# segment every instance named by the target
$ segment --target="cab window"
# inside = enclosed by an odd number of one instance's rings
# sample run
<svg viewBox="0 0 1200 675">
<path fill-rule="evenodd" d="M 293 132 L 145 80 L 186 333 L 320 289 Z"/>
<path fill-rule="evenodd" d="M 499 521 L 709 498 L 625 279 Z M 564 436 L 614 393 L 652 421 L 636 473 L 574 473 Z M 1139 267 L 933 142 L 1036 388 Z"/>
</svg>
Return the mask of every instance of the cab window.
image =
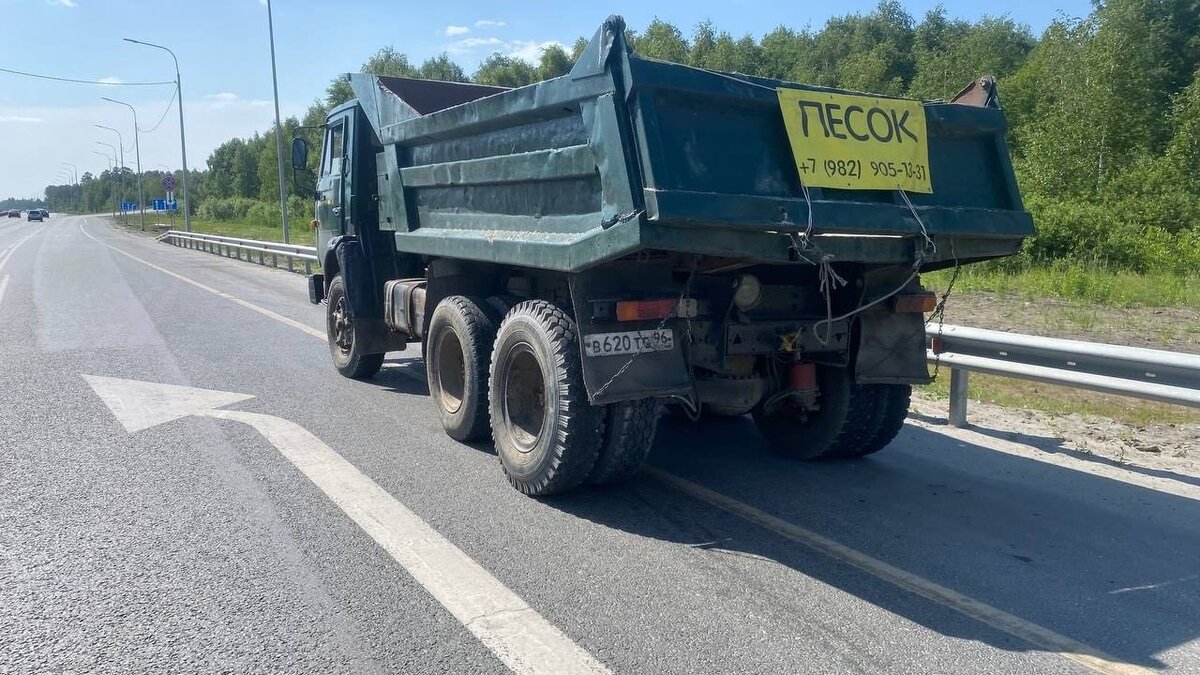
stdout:
<svg viewBox="0 0 1200 675">
<path fill-rule="evenodd" d="M 323 173 L 327 175 L 341 175 L 344 156 L 344 123 L 340 122 L 329 127 L 327 135 L 327 143 L 323 168 Z"/>
</svg>

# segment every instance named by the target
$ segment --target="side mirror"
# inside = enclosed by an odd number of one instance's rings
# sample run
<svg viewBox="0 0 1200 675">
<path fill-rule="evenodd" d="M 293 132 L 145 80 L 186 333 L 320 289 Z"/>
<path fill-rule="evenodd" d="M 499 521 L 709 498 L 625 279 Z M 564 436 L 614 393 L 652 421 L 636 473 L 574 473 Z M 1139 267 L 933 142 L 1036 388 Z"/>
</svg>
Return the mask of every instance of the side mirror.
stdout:
<svg viewBox="0 0 1200 675">
<path fill-rule="evenodd" d="M 292 143 L 292 165 L 295 170 L 307 169 L 308 151 L 308 145 L 306 139 L 299 137 L 294 137 Z"/>
</svg>

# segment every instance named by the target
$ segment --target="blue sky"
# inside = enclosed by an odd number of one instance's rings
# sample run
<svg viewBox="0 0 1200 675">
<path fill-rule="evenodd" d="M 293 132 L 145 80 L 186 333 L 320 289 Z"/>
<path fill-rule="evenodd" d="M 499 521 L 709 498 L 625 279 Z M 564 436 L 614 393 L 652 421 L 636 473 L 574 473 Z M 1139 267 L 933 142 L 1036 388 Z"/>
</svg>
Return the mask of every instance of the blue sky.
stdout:
<svg viewBox="0 0 1200 675">
<path fill-rule="evenodd" d="M 781 24 L 796 28 L 820 26 L 831 16 L 872 10 L 874 0 L 845 0 L 839 3 L 774 0 L 617 0 L 607 4 L 522 0 L 494 3 L 445 0 L 436 3 L 393 0 L 273 0 L 282 114 L 299 115 L 337 73 L 355 70 L 378 48 L 390 44 L 417 62 L 446 50 L 469 71 L 492 51 L 532 56 L 547 42 L 570 44 L 580 35 L 590 36 L 609 13 L 623 14 L 631 27 L 642 28 L 656 16 L 688 29 L 706 18 L 730 33 L 760 35 Z M 0 67 L 81 79 L 173 80 L 170 57 L 164 52 L 122 42 L 124 36 L 165 44 L 176 51 L 182 72 L 190 165 L 199 169 L 215 147 L 230 137 L 268 129 L 273 117 L 265 0 L 0 0 L 0 25 L 5 33 L 0 49 Z M 129 109 L 100 101 L 100 95 L 125 100 L 138 108 L 140 127 L 151 128 L 166 109 L 174 87 L 88 86 L 41 81 L 0 73 L 0 197 L 37 195 L 55 179 L 63 161 L 77 165 L 80 173 L 108 166 L 95 140 L 114 142 L 114 135 L 92 127 L 96 122 L 121 129 L 131 150 L 133 142 Z M 975 19 L 986 14 L 1007 14 L 1039 33 L 1056 15 L 1081 16 L 1090 10 L 1089 0 L 1052 0 L 1045 2 L 943 0 L 903 2 L 916 19 L 940 3 L 951 16 Z M 177 112 L 172 108 L 158 130 L 141 135 L 143 170 L 180 166 Z M 127 151 L 126 164 L 133 167 L 133 152 Z"/>
</svg>

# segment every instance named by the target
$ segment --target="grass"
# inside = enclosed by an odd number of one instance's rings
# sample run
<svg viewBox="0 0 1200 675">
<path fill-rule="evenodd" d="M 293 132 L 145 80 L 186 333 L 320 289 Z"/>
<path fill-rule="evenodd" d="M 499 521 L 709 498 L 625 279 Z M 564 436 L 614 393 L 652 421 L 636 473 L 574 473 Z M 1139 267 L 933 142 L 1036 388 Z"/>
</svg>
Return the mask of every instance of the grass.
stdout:
<svg viewBox="0 0 1200 675">
<path fill-rule="evenodd" d="M 207 220 L 193 217 L 192 222 L 193 231 L 209 234 L 267 241 L 283 242 L 281 229 L 277 224 L 272 226 L 240 222 Z M 315 232 L 308 225 L 307 221 L 298 222 L 293 219 L 290 229 L 290 243 L 311 246 L 315 244 Z M 181 229 L 182 224 L 177 223 Z"/>
<path fill-rule="evenodd" d="M 984 291 L 1014 295 L 1031 300 L 1051 296 L 1117 307 L 1179 307 L 1200 309 L 1200 274 L 1186 276 L 1162 272 L 1139 273 L 1072 264 L 1057 264 L 1041 267 L 1027 267 L 1015 270 L 986 264 L 964 266 L 955 285 L 956 291 Z M 951 269 L 922 275 L 929 287 L 943 291 L 951 278 Z M 1086 318 L 1082 315 L 1068 320 L 1085 327 Z"/>
<path fill-rule="evenodd" d="M 1057 415 L 1076 413 L 1104 417 L 1136 426 L 1145 426 L 1153 424 L 1200 424 L 1200 412 L 1188 408 L 1036 382 L 972 373 L 969 377 L 968 396 L 971 401 L 981 401 L 1009 408 L 1035 410 Z M 949 396 L 949 370 L 943 367 L 934 382 L 921 388 L 927 393 L 943 399 Z"/>
</svg>

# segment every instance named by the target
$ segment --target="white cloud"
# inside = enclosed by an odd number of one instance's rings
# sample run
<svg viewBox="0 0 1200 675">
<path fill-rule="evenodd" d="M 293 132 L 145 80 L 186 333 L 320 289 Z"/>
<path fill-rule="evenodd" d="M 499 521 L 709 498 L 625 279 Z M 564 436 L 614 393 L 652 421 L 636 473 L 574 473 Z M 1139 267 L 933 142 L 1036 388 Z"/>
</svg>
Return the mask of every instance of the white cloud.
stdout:
<svg viewBox="0 0 1200 675">
<path fill-rule="evenodd" d="M 119 77 L 113 76 L 109 76 L 100 79 L 99 82 L 109 85 L 114 85 L 124 83 Z"/>
<path fill-rule="evenodd" d="M 507 41 L 494 37 L 470 37 L 449 43 L 444 48 L 447 52 L 458 55 L 470 55 L 481 56 L 485 54 L 500 53 L 506 56 L 523 60 L 535 64 L 540 60 L 543 50 L 552 46 L 556 46 L 566 49 L 566 45 L 556 40 L 539 41 L 533 40 L 517 40 Z"/>
<path fill-rule="evenodd" d="M 268 0 L 258 0 L 258 3 L 262 6 L 266 7 L 268 4 Z"/>
<path fill-rule="evenodd" d="M 40 117 L 9 115 L 4 116 L 0 116 L 0 123 L 10 122 L 15 123 L 39 123 L 43 121 Z"/>
<path fill-rule="evenodd" d="M 70 8 L 73 8 L 78 6 L 74 0 L 47 0 L 47 4 L 53 6 L 58 6 Z"/>
<path fill-rule="evenodd" d="M 232 92 L 225 91 L 206 95 L 202 97 L 204 102 L 209 109 L 223 109 L 234 105 L 241 106 L 258 107 L 269 106 L 272 102 L 269 100 L 253 99 L 245 99 Z"/>
<path fill-rule="evenodd" d="M 465 26 L 449 25 L 444 28 L 444 34 L 447 36 L 453 36 L 462 35 L 470 32 L 470 28 Z"/>
<path fill-rule="evenodd" d="M 460 54 L 474 51 L 485 48 L 491 48 L 495 51 L 502 51 L 502 48 L 507 48 L 507 43 L 502 40 L 493 37 L 485 38 L 472 37 L 456 41 L 446 45 L 446 50 L 451 53 L 456 53 Z"/>
<path fill-rule="evenodd" d="M 474 23 L 475 27 L 479 28 L 492 27 L 503 27 L 507 25 L 506 22 L 498 20 L 479 20 Z"/>
<path fill-rule="evenodd" d="M 540 59 L 543 51 L 552 46 L 557 46 L 566 48 L 563 43 L 553 40 L 541 42 L 535 41 L 531 41 L 515 40 L 508 44 L 507 55 L 511 57 L 519 58 L 528 62 L 536 64 Z"/>
</svg>

